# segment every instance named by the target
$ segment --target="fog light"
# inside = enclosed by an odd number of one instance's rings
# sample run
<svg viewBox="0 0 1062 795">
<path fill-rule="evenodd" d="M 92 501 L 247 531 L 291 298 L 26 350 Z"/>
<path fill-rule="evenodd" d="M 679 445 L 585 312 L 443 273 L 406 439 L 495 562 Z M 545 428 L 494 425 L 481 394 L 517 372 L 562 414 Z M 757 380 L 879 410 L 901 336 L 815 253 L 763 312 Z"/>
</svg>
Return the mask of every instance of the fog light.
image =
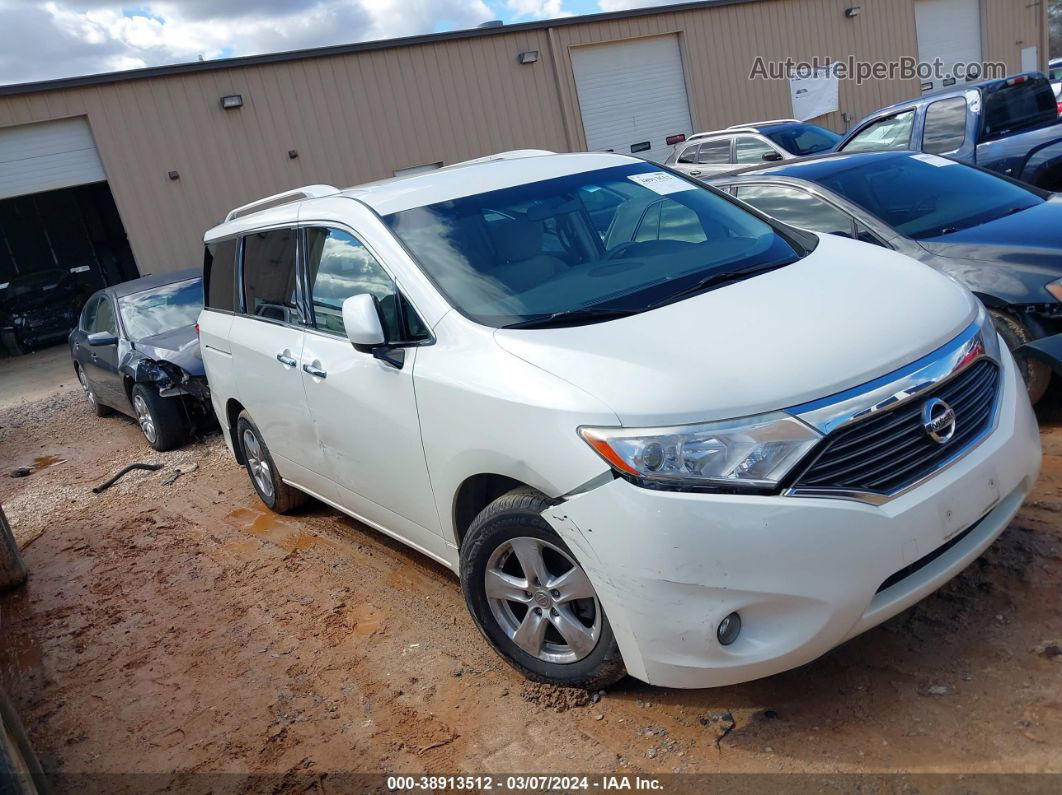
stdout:
<svg viewBox="0 0 1062 795">
<path fill-rule="evenodd" d="M 741 630 L 741 619 L 738 613 L 734 612 L 724 618 L 720 623 L 717 630 L 717 637 L 720 643 L 725 646 L 733 643 L 737 638 Z"/>
</svg>

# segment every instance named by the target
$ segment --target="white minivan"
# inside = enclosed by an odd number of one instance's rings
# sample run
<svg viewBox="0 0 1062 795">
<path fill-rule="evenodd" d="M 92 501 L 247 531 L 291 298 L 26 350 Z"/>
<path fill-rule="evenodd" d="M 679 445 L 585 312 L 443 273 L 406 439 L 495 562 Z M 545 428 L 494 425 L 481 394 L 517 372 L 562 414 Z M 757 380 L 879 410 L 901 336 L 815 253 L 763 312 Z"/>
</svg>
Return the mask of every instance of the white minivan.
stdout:
<svg viewBox="0 0 1062 795">
<path fill-rule="evenodd" d="M 598 688 L 628 673 L 649 683 L 677 687 L 725 686 L 801 665 L 924 598 L 982 553 L 1008 524 L 1037 479 L 1041 457 L 1038 428 L 1015 365 L 976 298 L 950 279 L 900 254 L 848 239 L 793 230 L 710 188 L 649 162 L 614 154 L 556 154 L 522 151 L 347 190 L 315 185 L 238 208 L 205 236 L 206 307 L 198 321 L 211 396 L 228 444 L 269 508 L 289 512 L 309 494 L 428 555 L 458 573 L 468 608 L 485 638 L 511 665 L 535 681 Z"/>
</svg>

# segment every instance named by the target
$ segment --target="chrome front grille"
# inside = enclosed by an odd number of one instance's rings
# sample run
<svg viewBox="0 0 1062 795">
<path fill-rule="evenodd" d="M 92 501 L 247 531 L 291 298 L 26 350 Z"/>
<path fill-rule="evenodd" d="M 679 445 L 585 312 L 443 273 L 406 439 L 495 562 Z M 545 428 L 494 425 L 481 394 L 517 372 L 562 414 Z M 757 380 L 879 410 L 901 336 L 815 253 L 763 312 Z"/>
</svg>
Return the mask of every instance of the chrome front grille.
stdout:
<svg viewBox="0 0 1062 795">
<path fill-rule="evenodd" d="M 949 379 L 898 404 L 895 408 L 876 412 L 864 419 L 854 420 L 829 434 L 791 487 L 793 493 L 811 494 L 832 492 L 892 495 L 930 475 L 980 441 L 992 428 L 1000 385 L 1000 369 L 992 360 L 983 357 Z M 935 397 L 945 401 L 955 412 L 955 434 L 944 444 L 933 441 L 923 425 L 922 410 L 928 400 Z"/>
</svg>

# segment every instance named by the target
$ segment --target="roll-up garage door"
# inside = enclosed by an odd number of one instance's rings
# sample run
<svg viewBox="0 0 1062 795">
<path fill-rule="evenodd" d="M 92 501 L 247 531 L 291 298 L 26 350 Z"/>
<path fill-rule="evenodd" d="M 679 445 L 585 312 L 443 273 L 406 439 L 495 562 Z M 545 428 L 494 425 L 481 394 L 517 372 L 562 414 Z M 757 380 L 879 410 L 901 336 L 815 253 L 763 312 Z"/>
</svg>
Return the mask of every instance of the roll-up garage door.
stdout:
<svg viewBox="0 0 1062 795">
<path fill-rule="evenodd" d="M 103 181 L 106 176 L 86 118 L 74 118 L 19 126 L 0 128 L 0 199 Z"/>
<path fill-rule="evenodd" d="M 665 142 L 669 136 L 692 133 L 692 126 L 683 68 L 677 34 L 572 48 L 571 54 L 581 113 L 588 149 L 632 153 L 657 161 L 665 160 L 672 147 Z"/>
<path fill-rule="evenodd" d="M 981 39 L 980 0 L 916 0 L 915 5 L 916 30 L 919 60 L 924 63 L 931 63 L 939 57 L 945 74 L 952 74 L 955 63 L 979 63 L 981 59 Z M 954 79 L 954 84 L 946 78 L 929 77 L 923 81 L 923 92 L 935 90 L 951 85 L 966 82 L 966 75 Z"/>
</svg>

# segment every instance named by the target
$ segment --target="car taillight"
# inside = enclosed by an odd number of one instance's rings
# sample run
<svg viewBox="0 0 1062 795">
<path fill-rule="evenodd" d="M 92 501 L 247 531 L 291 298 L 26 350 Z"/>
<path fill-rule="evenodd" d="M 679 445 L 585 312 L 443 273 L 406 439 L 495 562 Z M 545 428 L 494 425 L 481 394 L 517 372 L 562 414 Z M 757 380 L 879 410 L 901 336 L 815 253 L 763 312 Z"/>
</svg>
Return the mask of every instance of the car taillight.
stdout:
<svg viewBox="0 0 1062 795">
<path fill-rule="evenodd" d="M 200 334 L 200 327 L 198 322 L 196 322 L 194 328 L 195 326 L 195 332 L 197 336 L 197 338 Z"/>
<path fill-rule="evenodd" d="M 1009 78 L 1006 82 L 1006 86 L 1011 86 L 1021 84 L 1027 81 L 1030 78 L 1026 75 L 1021 75 L 1015 77 Z"/>
</svg>

